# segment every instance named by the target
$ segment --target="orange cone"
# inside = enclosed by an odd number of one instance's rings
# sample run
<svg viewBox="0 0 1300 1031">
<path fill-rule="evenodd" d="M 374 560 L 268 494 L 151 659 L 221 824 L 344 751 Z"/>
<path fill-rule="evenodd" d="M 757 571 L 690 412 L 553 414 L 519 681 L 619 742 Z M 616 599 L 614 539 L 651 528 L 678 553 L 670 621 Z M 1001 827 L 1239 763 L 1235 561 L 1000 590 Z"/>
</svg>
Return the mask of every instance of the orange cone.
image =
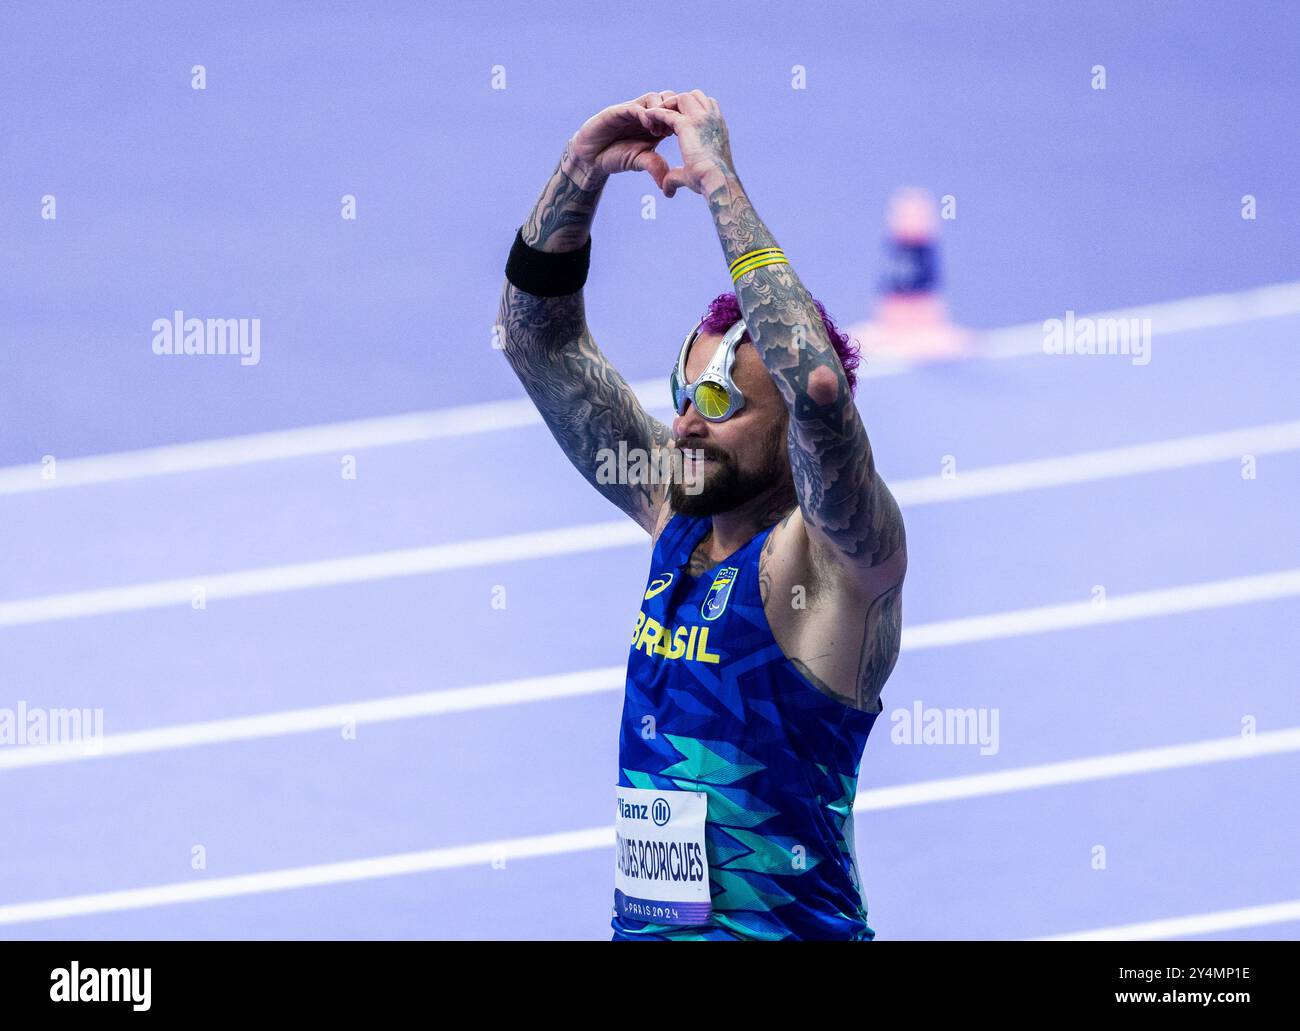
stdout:
<svg viewBox="0 0 1300 1031">
<path fill-rule="evenodd" d="M 897 190 L 890 201 L 887 217 L 887 264 L 872 320 L 849 327 L 849 332 L 861 341 L 865 358 L 907 362 L 952 360 L 969 355 L 974 334 L 952 322 L 938 287 L 938 219 L 935 202 L 927 191 L 913 186 Z"/>
</svg>

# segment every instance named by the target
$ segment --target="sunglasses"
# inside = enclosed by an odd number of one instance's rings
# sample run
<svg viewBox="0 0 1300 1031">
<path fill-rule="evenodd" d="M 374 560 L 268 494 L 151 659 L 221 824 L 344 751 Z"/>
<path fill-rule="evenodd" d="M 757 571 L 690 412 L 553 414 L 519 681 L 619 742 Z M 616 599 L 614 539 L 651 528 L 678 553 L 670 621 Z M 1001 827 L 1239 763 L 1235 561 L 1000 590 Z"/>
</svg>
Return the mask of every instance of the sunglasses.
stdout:
<svg viewBox="0 0 1300 1031">
<path fill-rule="evenodd" d="M 692 344 L 698 336 L 703 324 L 699 324 L 687 336 L 682 346 L 670 383 L 674 408 L 678 415 L 684 414 L 688 403 L 693 404 L 701 417 L 710 422 L 723 422 L 744 407 L 744 397 L 732 378 L 736 348 L 747 330 L 744 321 L 740 319 L 727 331 L 709 364 L 694 382 L 686 382 L 686 358 Z"/>
</svg>

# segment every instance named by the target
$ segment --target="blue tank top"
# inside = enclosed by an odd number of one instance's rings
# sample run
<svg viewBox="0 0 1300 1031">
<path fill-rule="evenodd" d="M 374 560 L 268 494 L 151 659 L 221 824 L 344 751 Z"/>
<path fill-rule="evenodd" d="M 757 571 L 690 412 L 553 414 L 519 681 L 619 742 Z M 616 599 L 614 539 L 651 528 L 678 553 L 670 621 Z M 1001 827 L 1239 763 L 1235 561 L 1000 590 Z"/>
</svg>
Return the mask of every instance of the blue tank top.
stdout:
<svg viewBox="0 0 1300 1031">
<path fill-rule="evenodd" d="M 642 607 L 636 622 L 628 666 L 619 749 L 620 787 L 701 792 L 708 796 L 704 839 L 713 905 L 708 924 L 684 927 L 648 923 L 614 912 L 614 939 L 872 939 L 854 851 L 852 810 L 860 761 L 876 713 L 865 713 L 831 697 L 812 685 L 783 654 L 767 623 L 759 590 L 759 557 L 771 527 L 700 577 L 688 576 L 689 559 L 712 525 L 710 519 L 673 515 L 656 542 Z"/>
</svg>

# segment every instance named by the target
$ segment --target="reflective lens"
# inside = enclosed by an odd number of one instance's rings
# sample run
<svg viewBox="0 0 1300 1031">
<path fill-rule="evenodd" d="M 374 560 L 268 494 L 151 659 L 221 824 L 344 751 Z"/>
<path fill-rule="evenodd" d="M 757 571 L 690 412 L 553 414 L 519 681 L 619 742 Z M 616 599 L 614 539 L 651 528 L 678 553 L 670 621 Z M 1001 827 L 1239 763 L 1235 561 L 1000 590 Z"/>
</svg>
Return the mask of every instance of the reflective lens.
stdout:
<svg viewBox="0 0 1300 1031">
<path fill-rule="evenodd" d="M 699 383 L 695 390 L 694 403 L 702 416 L 708 419 L 718 419 L 725 415 L 730 406 L 730 395 L 725 387 L 711 382 Z"/>
</svg>

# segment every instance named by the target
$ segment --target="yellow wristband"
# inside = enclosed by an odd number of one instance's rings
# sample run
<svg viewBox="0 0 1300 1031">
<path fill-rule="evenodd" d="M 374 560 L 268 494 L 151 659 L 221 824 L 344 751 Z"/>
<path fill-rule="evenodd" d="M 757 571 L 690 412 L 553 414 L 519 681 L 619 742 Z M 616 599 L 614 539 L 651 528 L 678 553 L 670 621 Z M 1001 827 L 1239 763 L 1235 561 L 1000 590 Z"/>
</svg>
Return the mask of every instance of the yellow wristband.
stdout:
<svg viewBox="0 0 1300 1031">
<path fill-rule="evenodd" d="M 734 282 L 741 276 L 746 273 L 765 266 L 779 264 L 789 264 L 781 248 L 771 247 L 758 249 L 744 254 L 730 264 L 729 269 Z"/>
</svg>

